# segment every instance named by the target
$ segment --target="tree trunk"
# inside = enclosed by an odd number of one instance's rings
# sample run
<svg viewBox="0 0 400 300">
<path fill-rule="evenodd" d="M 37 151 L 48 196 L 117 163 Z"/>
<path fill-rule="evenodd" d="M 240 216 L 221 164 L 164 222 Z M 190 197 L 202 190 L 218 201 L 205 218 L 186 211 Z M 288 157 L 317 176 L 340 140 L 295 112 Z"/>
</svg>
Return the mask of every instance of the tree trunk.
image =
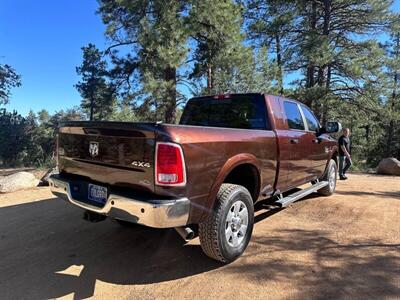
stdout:
<svg viewBox="0 0 400 300">
<path fill-rule="evenodd" d="M 278 77 L 277 81 L 278 81 L 279 94 L 282 95 L 283 93 L 283 70 L 282 65 L 281 50 L 280 37 L 278 32 L 275 36 L 276 48 L 276 54 L 278 70 L 277 78 Z"/>
<path fill-rule="evenodd" d="M 311 62 L 309 62 L 307 68 L 306 88 L 310 88 L 314 86 L 315 83 L 314 78 L 315 67 L 314 66 Z M 311 11 L 310 18 L 310 32 L 315 33 L 317 20 L 317 15 L 316 11 L 317 9 L 316 4 L 316 0 L 312 1 Z M 310 106 L 313 103 L 309 103 Z M 312 102 L 311 100 L 308 102 Z"/>
<path fill-rule="evenodd" d="M 389 123 L 387 140 L 386 153 L 386 157 L 390 157 L 392 153 L 392 145 L 394 133 L 394 121 L 392 115 Z M 395 108 L 395 102 L 397 97 L 398 75 L 398 69 L 394 70 L 393 83 L 393 88 L 390 108 L 392 113 L 394 112 Z M 395 58 L 396 62 L 398 60 L 400 48 L 400 34 L 399 32 L 396 36 L 396 41 Z"/>
<path fill-rule="evenodd" d="M 212 68 L 211 64 L 207 64 L 207 90 L 209 94 L 211 94 L 213 89 L 213 79 Z"/>
<path fill-rule="evenodd" d="M 207 64 L 207 90 L 208 94 L 212 94 L 213 86 L 214 86 L 213 81 L 213 71 L 212 66 L 210 61 L 208 61 Z M 208 52 L 208 60 L 210 60 L 212 56 L 211 50 L 209 47 Z"/>
<path fill-rule="evenodd" d="M 177 95 L 176 90 L 176 68 L 174 68 L 170 67 L 165 70 L 165 80 L 167 83 L 167 88 L 165 98 L 166 96 L 166 102 L 164 122 L 172 124 L 175 122 L 176 98 Z"/>
<path fill-rule="evenodd" d="M 324 21 L 322 34 L 325 39 L 325 40 L 329 42 L 330 27 L 331 17 L 331 0 L 324 0 L 324 15 L 323 19 Z M 325 63 L 325 64 L 319 67 L 318 73 L 318 77 L 317 81 L 319 86 L 326 86 L 326 81 L 327 69 L 329 65 L 329 63 Z"/>
<path fill-rule="evenodd" d="M 93 121 L 94 105 L 94 100 L 92 96 L 90 99 L 90 121 Z"/>
</svg>

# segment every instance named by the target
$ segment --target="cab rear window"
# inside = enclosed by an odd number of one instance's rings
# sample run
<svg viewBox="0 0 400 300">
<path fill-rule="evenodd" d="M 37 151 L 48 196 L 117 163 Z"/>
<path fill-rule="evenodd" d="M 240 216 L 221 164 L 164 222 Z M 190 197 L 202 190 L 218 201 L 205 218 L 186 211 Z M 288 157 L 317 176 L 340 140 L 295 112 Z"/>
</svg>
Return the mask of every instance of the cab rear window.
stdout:
<svg viewBox="0 0 400 300">
<path fill-rule="evenodd" d="M 186 125 L 220 127 L 232 128 L 253 129 L 269 129 L 269 124 L 267 117 L 265 102 L 263 97 L 259 95 L 244 95 L 242 96 L 232 96 L 232 98 L 216 99 L 212 97 L 192 99 L 188 101 L 179 124 Z"/>
</svg>

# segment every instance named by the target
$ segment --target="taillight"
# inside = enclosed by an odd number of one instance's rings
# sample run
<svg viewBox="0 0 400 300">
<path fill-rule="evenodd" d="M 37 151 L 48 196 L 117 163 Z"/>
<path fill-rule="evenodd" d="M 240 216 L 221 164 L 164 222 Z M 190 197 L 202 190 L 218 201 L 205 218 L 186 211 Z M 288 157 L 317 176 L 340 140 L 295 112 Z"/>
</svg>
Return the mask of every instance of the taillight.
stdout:
<svg viewBox="0 0 400 300">
<path fill-rule="evenodd" d="M 155 175 L 156 185 L 178 186 L 184 186 L 186 183 L 186 176 L 183 152 L 180 146 L 176 144 L 170 143 L 163 143 L 161 142 L 156 145 L 156 156 L 155 160 L 156 164 Z"/>
</svg>

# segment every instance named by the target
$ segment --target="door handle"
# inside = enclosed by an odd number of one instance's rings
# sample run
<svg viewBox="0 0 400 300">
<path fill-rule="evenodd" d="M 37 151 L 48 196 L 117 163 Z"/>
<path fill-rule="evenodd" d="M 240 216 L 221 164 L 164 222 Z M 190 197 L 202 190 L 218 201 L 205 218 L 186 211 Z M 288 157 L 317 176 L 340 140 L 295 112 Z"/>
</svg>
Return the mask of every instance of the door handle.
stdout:
<svg viewBox="0 0 400 300">
<path fill-rule="evenodd" d="M 299 143 L 299 139 L 290 139 L 290 143 L 293 144 L 298 144 Z"/>
<path fill-rule="evenodd" d="M 315 144 L 321 143 L 320 142 L 320 140 L 318 139 L 314 139 L 311 141 Z"/>
</svg>

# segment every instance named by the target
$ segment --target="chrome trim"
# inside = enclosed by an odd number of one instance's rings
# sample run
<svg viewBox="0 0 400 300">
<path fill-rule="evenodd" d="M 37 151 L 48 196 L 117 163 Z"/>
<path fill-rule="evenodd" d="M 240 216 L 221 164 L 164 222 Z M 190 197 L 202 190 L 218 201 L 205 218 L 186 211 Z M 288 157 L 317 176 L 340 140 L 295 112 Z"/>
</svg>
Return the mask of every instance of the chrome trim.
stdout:
<svg viewBox="0 0 400 300">
<path fill-rule="evenodd" d="M 155 228 L 172 228 L 187 225 L 189 214 L 190 203 L 189 199 L 185 197 L 171 200 L 161 200 L 153 199 L 147 202 L 127 197 L 114 194 L 110 194 L 104 207 L 100 208 L 76 200 L 71 197 L 71 194 L 69 182 L 56 176 L 50 176 L 49 181 L 51 190 L 54 195 L 79 207 L 91 211 L 117 219 L 123 220 Z"/>
</svg>

